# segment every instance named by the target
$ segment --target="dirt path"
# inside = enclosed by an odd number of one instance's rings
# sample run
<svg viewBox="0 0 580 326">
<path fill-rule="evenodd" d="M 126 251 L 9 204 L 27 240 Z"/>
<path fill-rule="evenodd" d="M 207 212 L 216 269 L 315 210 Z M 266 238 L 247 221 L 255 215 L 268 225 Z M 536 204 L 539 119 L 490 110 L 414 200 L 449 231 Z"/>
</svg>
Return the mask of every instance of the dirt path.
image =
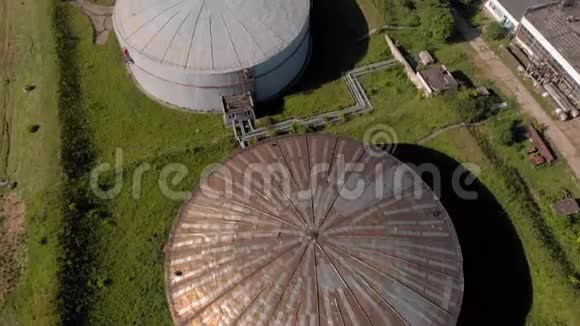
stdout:
<svg viewBox="0 0 580 326">
<path fill-rule="evenodd" d="M 0 199 L 0 275 L 3 275 L 0 279 L 0 306 L 6 297 L 15 287 L 20 276 L 26 265 L 25 245 L 24 241 L 25 227 L 25 207 L 23 202 L 17 194 L 13 193 L 9 193 Z"/>
<path fill-rule="evenodd" d="M 550 141 L 567 161 L 578 179 L 580 179 L 580 148 L 570 140 L 578 135 L 567 135 L 553 119 L 547 114 L 521 81 L 517 77 L 495 54 L 481 37 L 479 32 L 468 24 L 463 18 L 456 14 L 457 25 L 458 29 L 478 54 L 479 60 L 478 64 L 490 79 L 496 81 L 498 86 L 507 94 L 512 94 L 523 109 L 541 124 L 546 127 L 546 135 Z M 568 130 L 580 134 L 580 130 Z"/>
<path fill-rule="evenodd" d="M 85 0 L 77 0 L 73 3 L 77 6 L 89 17 L 94 29 L 94 40 L 95 44 L 100 45 L 104 45 L 108 39 L 110 33 L 113 29 L 112 17 L 113 11 L 114 6 L 108 6 L 100 5 L 89 2 Z"/>
</svg>

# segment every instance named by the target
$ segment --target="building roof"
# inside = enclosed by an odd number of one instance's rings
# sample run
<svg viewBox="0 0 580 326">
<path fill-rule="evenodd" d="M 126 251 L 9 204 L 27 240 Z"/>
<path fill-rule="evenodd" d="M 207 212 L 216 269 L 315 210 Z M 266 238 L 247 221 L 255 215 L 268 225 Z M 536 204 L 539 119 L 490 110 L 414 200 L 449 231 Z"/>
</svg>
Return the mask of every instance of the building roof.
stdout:
<svg viewBox="0 0 580 326">
<path fill-rule="evenodd" d="M 524 16 L 524 14 L 528 8 L 536 7 L 544 4 L 551 3 L 558 0 L 497 0 L 510 14 L 514 18 L 519 21 L 520 18 Z"/>
<path fill-rule="evenodd" d="M 527 135 L 535 145 L 540 153 L 548 163 L 554 162 L 556 158 L 555 158 L 551 150 L 533 125 L 528 125 L 527 130 Z"/>
<path fill-rule="evenodd" d="M 303 135 L 275 138 L 241 151 L 209 174 L 182 208 L 169 241 L 166 259 L 166 284 L 170 310 L 176 324 L 213 325 L 342 325 L 455 325 L 463 297 L 463 272 L 461 251 L 450 217 L 434 194 L 411 169 L 388 153 L 350 139 L 326 135 Z"/>
<path fill-rule="evenodd" d="M 580 1 L 577 1 L 569 7 L 562 7 L 557 3 L 539 7 L 532 9 L 527 12 L 525 17 L 542 35 L 568 62 L 578 73 L 580 70 Z"/>
<path fill-rule="evenodd" d="M 254 66 L 265 61 L 290 45 L 303 31 L 309 23 L 310 0 L 253 0 L 249 1 L 237 0 L 117 0 L 114 15 L 114 23 L 117 34 L 132 51 L 136 51 L 153 60 L 158 62 L 203 72 L 217 72 L 237 70 Z"/>
<path fill-rule="evenodd" d="M 419 73 L 427 83 L 432 90 L 436 92 L 440 92 L 455 89 L 457 89 L 459 85 L 457 81 L 446 68 L 446 67 L 442 65 L 438 65 L 424 70 L 419 71 Z"/>
</svg>

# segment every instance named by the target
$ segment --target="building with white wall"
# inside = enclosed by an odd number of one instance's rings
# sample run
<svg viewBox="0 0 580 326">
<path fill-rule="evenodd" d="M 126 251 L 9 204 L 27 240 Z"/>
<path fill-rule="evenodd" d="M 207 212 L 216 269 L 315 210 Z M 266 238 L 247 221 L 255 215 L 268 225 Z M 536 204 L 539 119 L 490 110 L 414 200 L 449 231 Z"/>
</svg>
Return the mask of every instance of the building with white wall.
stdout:
<svg viewBox="0 0 580 326">
<path fill-rule="evenodd" d="M 550 83 L 556 86 L 576 107 L 580 107 L 580 1 L 562 1 L 529 9 L 521 21 L 514 42 L 522 48 L 535 64 L 535 72 L 543 83 Z"/>
<path fill-rule="evenodd" d="M 527 9 L 550 2 L 550 0 L 488 0 L 484 5 L 485 9 L 499 22 L 508 30 L 513 31 L 518 27 L 521 19 Z"/>
</svg>

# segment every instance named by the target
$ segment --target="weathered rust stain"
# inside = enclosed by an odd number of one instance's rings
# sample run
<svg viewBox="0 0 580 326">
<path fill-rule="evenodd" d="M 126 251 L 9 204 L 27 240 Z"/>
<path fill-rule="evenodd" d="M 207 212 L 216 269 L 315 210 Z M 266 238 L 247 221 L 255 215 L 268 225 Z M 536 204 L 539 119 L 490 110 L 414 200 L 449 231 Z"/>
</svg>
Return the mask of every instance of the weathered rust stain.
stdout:
<svg viewBox="0 0 580 326">
<path fill-rule="evenodd" d="M 453 226 L 447 212 L 429 188 L 421 182 L 417 185 L 414 173 L 408 173 L 399 184 L 392 177 L 395 170 L 406 167 L 387 152 L 379 156 L 365 145 L 349 139 L 322 135 L 309 135 L 277 138 L 240 152 L 211 174 L 205 184 L 212 189 L 211 193 L 201 186 L 184 205 L 172 233 L 166 259 L 167 296 L 175 324 L 184 325 L 455 325 L 461 307 L 463 292 L 462 256 Z M 265 167 L 276 166 L 279 173 L 263 178 L 264 173 L 246 173 L 257 164 Z M 362 194 L 355 199 L 346 198 L 343 192 L 360 182 L 365 182 Z M 359 162 L 363 167 L 362 171 L 346 173 L 342 183 L 338 173 L 346 164 Z M 382 178 L 377 178 L 377 165 L 382 169 Z M 422 191 L 420 197 L 413 191 L 418 185 Z M 311 173 L 321 166 L 327 167 L 319 173 Z"/>
</svg>

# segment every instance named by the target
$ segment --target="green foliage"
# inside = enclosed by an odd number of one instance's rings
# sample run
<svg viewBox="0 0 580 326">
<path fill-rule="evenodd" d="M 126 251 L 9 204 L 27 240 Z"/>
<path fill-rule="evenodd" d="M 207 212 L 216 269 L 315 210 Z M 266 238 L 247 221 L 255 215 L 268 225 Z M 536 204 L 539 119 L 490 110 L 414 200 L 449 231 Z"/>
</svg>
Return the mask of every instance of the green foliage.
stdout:
<svg viewBox="0 0 580 326">
<path fill-rule="evenodd" d="M 498 22 L 492 22 L 486 27 L 485 32 L 485 37 L 489 40 L 497 41 L 501 40 L 505 38 L 507 32 L 503 25 L 502 25 Z"/>
<path fill-rule="evenodd" d="M 290 133 L 293 134 L 305 134 L 312 131 L 313 130 L 309 127 L 299 123 L 293 123 L 290 127 Z"/>
<path fill-rule="evenodd" d="M 64 251 L 60 275 L 61 289 L 60 294 L 63 312 L 62 316 L 64 324 L 76 324 L 85 319 L 93 301 L 92 295 L 94 290 L 89 281 L 97 265 L 95 248 L 96 242 L 94 231 L 96 224 L 95 218 L 90 212 L 98 206 L 90 197 L 88 186 L 82 179 L 92 168 L 96 155 L 84 112 L 78 110 L 82 105 L 80 79 L 80 72 L 77 64 L 78 42 L 71 31 L 69 10 L 66 3 L 58 3 L 55 12 L 54 23 L 57 39 L 57 52 L 60 71 L 59 96 L 59 107 L 62 130 L 62 157 L 63 171 L 66 176 L 62 201 L 69 203 L 64 211 L 64 228 L 61 240 L 61 245 Z"/>
<path fill-rule="evenodd" d="M 575 288 L 580 289 L 580 279 L 575 275 L 569 275 L 568 279 L 569 279 L 570 284 Z"/>
<path fill-rule="evenodd" d="M 421 29 L 426 36 L 433 38 L 438 41 L 446 41 L 450 39 L 453 34 L 455 21 L 453 15 L 450 5 L 446 2 L 438 0 L 429 0 L 419 5 L 419 14 L 421 25 Z"/>
<path fill-rule="evenodd" d="M 494 96 L 478 96 L 472 92 L 467 90 L 462 90 L 455 94 L 446 95 L 446 97 L 459 114 L 462 120 L 467 123 L 475 123 L 480 122 L 490 117 L 493 113 L 491 108 L 494 104 Z"/>
<path fill-rule="evenodd" d="M 570 285 L 569 275 L 576 275 L 574 266 L 575 262 L 567 256 L 570 251 L 555 234 L 553 226 L 547 224 L 553 221 L 551 210 L 538 205 L 538 189 L 550 189 L 560 187 L 563 182 L 570 182 L 570 179 L 561 177 L 571 172 L 561 166 L 553 166 L 542 170 L 534 169 L 526 160 L 519 157 L 519 153 L 515 148 L 499 146 L 489 141 L 492 139 L 486 130 L 488 124 L 494 122 L 494 117 L 483 126 L 466 129 L 457 129 L 435 139 L 428 146 L 432 146 L 461 161 L 477 164 L 481 169 L 480 179 L 489 189 L 504 209 L 516 229 L 529 263 L 533 286 L 533 305 L 527 319 L 529 324 L 550 325 L 556 324 L 567 325 L 576 325 L 580 315 L 576 308 L 580 293 L 574 290 Z"/>
<path fill-rule="evenodd" d="M 397 25 L 416 26 L 420 24 L 419 16 L 417 15 L 416 4 L 417 0 L 376 0 L 383 3 L 382 7 L 385 13 L 385 23 L 392 25 Z"/>
<path fill-rule="evenodd" d="M 492 137 L 493 137 L 501 144 L 505 146 L 512 146 L 517 140 L 516 133 L 519 126 L 519 122 L 515 120 L 508 119 L 500 120 L 500 121 L 493 125 L 491 129 L 492 133 Z"/>
</svg>

